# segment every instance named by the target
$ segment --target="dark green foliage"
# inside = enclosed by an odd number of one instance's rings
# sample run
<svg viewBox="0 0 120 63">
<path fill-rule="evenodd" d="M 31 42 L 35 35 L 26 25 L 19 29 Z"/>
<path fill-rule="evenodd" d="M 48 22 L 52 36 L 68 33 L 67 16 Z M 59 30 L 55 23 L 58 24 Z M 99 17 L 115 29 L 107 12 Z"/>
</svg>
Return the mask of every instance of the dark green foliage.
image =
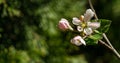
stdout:
<svg viewBox="0 0 120 63">
<path fill-rule="evenodd" d="M 98 32 L 105 33 L 109 30 L 111 22 L 110 20 L 100 19 L 97 21 L 101 23 L 101 26 L 98 30 L 100 31 Z"/>
<path fill-rule="evenodd" d="M 65 18 L 67 18 L 71 23 L 71 18 L 74 17 L 78 17 L 85 12 L 87 4 L 87 0 L 0 0 L 0 63 L 99 63 L 99 61 L 102 63 L 116 63 L 117 60 L 112 57 L 108 54 L 104 55 L 102 54 L 105 54 L 104 48 L 99 48 L 99 50 L 100 52 L 97 52 L 98 50 L 97 48 L 93 48 L 92 50 L 86 47 L 78 47 L 71 44 L 70 45 L 70 40 L 72 36 L 72 34 L 66 32 L 62 32 L 58 29 L 57 25 L 59 20 L 64 17 Z M 107 2 L 106 1 L 108 0 L 99 0 L 100 1 L 101 2 L 97 3 L 98 0 L 97 0 L 95 0 L 96 7 L 95 8 L 99 16 L 105 19 L 114 19 L 112 23 L 114 29 L 109 29 L 112 31 L 112 34 L 108 35 L 113 39 L 110 40 L 114 41 L 113 37 L 118 34 L 119 30 L 114 28 L 114 26 L 116 26 L 116 23 L 120 22 L 118 20 L 120 16 L 119 13 L 119 0 L 114 1 L 114 0 L 112 2 L 114 3 L 114 9 L 112 14 L 114 13 L 117 19 L 111 18 L 114 15 L 108 15 L 109 17 L 105 17 L 107 16 L 106 14 L 111 14 L 111 12 L 107 13 L 107 12 L 112 5 L 109 4 L 111 1 Z M 97 37 L 99 38 L 93 38 L 97 35 L 90 37 L 90 39 L 94 39 L 97 40 L 102 38 L 98 36 Z M 114 44 L 118 49 L 119 47 L 119 42 L 115 42 Z M 97 6 L 103 4 L 107 6 Z M 86 52 L 87 49 L 90 52 Z M 104 11 L 104 13 L 101 12 Z M 117 9 L 116 7 L 117 4 Z M 108 6 L 110 7 L 105 7 Z M 105 15 L 106 15 L 106 16 L 102 16 Z M 107 32 L 110 33 L 111 33 L 111 32 Z M 120 40 L 115 40 L 118 41 Z"/>
<path fill-rule="evenodd" d="M 100 28 L 99 28 L 96 30 L 94 30 L 94 34 L 91 35 L 86 38 L 85 41 L 86 41 L 88 45 L 92 45 L 97 44 L 99 43 L 97 42 L 103 38 L 103 35 L 102 34 L 107 32 L 109 29 L 111 22 L 110 20 L 100 19 L 99 19 L 96 21 L 100 22 Z M 96 20 L 92 20 L 94 23 Z"/>
<path fill-rule="evenodd" d="M 98 44 L 98 41 L 102 39 L 102 34 L 99 34 L 95 33 L 95 34 L 88 36 L 85 40 L 88 46 L 89 45 L 93 45 Z"/>
<path fill-rule="evenodd" d="M 85 7 L 84 7 L 86 2 L 81 0 L 82 1 L 76 0 L 77 1 L 68 0 L 70 1 L 62 0 L 0 0 L 0 63 L 59 63 L 64 62 L 64 63 L 74 62 L 74 61 L 76 57 L 74 57 L 66 53 L 70 53 L 74 51 L 73 50 L 77 51 L 79 50 L 78 47 L 73 46 L 69 43 L 70 41 L 70 37 L 67 36 L 70 34 L 61 32 L 56 28 L 58 28 L 57 25 L 58 21 L 63 17 L 67 17 L 70 18 L 74 16 L 79 16 L 81 12 L 83 12 Z M 72 61 L 69 57 L 73 58 L 73 60 Z M 81 61 L 76 60 L 79 62 Z"/>
</svg>

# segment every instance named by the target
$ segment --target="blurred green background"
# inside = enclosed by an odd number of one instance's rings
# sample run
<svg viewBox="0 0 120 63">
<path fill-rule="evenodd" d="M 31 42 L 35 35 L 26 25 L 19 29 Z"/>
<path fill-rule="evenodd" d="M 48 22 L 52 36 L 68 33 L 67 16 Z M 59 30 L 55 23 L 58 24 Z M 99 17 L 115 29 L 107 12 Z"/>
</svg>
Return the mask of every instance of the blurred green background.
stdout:
<svg viewBox="0 0 120 63">
<path fill-rule="evenodd" d="M 0 0 L 0 63 L 120 63 L 120 59 L 119 59 L 114 55 L 115 54 L 102 45 L 98 44 L 99 45 L 87 46 L 82 46 L 78 47 L 73 45 L 70 42 L 71 37 L 72 39 L 72 34 L 70 33 L 60 31 L 57 26 L 59 20 L 63 17 L 67 19 L 71 22 L 73 16 L 74 17 L 78 17 L 82 14 L 84 14 L 85 10 L 89 8 L 88 0 Z M 93 5 L 99 18 L 112 20 L 112 23 L 107 35 L 113 45 L 120 54 L 120 6 L 120 0 L 92 0 Z"/>
</svg>

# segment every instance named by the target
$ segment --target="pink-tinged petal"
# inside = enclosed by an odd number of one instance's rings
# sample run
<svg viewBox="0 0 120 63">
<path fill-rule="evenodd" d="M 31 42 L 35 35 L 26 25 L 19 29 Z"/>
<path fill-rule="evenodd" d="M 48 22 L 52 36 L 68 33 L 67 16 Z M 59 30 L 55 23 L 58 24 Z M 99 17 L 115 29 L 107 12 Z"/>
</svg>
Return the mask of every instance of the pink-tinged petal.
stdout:
<svg viewBox="0 0 120 63">
<path fill-rule="evenodd" d="M 69 24 L 69 23 L 66 19 L 62 18 L 59 22 L 58 26 L 59 28 L 60 29 L 64 31 L 70 29 L 68 30 L 73 30 L 73 29 Z"/>
<path fill-rule="evenodd" d="M 75 36 L 72 40 L 71 38 L 71 43 L 75 45 L 79 46 L 83 44 L 83 45 L 87 45 L 86 44 L 82 37 L 80 36 Z"/>
<path fill-rule="evenodd" d="M 96 29 L 100 27 L 100 22 L 88 22 L 87 26 L 88 24 L 88 28 L 89 27 L 93 29 Z"/>
<path fill-rule="evenodd" d="M 80 25 L 81 22 L 78 18 L 74 17 L 73 18 L 72 23 L 75 25 Z"/>
<path fill-rule="evenodd" d="M 77 26 L 77 30 L 80 32 L 84 31 L 83 30 L 83 28 L 81 26 Z"/>
<path fill-rule="evenodd" d="M 86 28 L 85 27 L 84 32 L 86 35 L 91 35 L 93 33 L 92 28 Z"/>
<path fill-rule="evenodd" d="M 94 15 L 95 14 L 91 9 L 87 9 L 85 14 L 84 15 L 84 21 L 90 21 L 90 20 Z"/>
</svg>

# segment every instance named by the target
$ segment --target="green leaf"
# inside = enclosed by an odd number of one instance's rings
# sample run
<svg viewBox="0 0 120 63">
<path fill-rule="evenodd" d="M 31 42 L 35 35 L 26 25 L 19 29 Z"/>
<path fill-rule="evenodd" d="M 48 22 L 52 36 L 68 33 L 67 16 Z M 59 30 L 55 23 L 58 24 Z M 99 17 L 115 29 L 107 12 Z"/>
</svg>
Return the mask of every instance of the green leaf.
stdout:
<svg viewBox="0 0 120 63">
<path fill-rule="evenodd" d="M 98 40 L 102 39 L 102 35 L 100 34 L 93 34 L 95 35 L 91 35 L 88 37 L 94 40 Z"/>
<path fill-rule="evenodd" d="M 94 34 L 89 36 L 85 39 L 85 40 L 88 45 L 93 45 L 98 43 L 98 40 L 102 39 L 102 34 Z"/>
<path fill-rule="evenodd" d="M 111 22 L 110 20 L 103 19 L 99 19 L 98 22 L 100 22 L 101 25 L 99 29 L 98 27 L 98 31 L 102 33 L 106 33 L 109 29 Z"/>
<path fill-rule="evenodd" d="M 102 39 L 102 33 L 103 33 L 107 32 L 110 26 L 111 22 L 110 20 L 100 19 L 97 21 L 100 22 L 100 26 L 101 24 L 100 28 L 99 28 L 96 30 L 94 30 L 95 33 L 94 34 L 89 36 L 86 38 L 85 39 L 86 43 L 89 45 L 93 45 L 98 43 L 98 40 Z M 92 22 L 95 22 L 95 20 L 92 20 Z"/>
<path fill-rule="evenodd" d="M 86 38 L 85 40 L 87 45 L 93 45 L 97 44 L 97 41 L 93 40 L 89 38 Z"/>
</svg>

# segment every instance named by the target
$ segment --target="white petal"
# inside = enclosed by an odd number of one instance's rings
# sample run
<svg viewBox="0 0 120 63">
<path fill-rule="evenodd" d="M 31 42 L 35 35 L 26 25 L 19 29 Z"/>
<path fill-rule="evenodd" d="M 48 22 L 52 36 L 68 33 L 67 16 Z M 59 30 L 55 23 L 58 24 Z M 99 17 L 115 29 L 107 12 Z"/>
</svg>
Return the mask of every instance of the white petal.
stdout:
<svg viewBox="0 0 120 63">
<path fill-rule="evenodd" d="M 84 31 L 85 34 L 88 35 L 92 34 L 93 33 L 92 28 L 85 28 Z"/>
<path fill-rule="evenodd" d="M 65 22 L 63 23 L 69 24 L 68 20 L 64 18 L 63 17 L 60 21 L 61 22 Z"/>
<path fill-rule="evenodd" d="M 71 43 L 73 44 L 77 46 L 79 46 L 83 44 L 79 41 L 74 41 L 72 38 Z"/>
<path fill-rule="evenodd" d="M 84 21 L 88 21 L 93 17 L 95 13 L 90 9 L 87 9 L 85 14 L 84 15 Z"/>
<path fill-rule="evenodd" d="M 78 36 L 74 37 L 71 41 L 71 43 L 76 45 L 79 46 L 83 44 L 83 45 L 87 45 L 86 44 L 82 37 L 81 36 Z"/>
<path fill-rule="evenodd" d="M 88 25 L 88 27 L 93 28 L 91 29 L 96 29 L 100 27 L 100 22 L 89 22 Z"/>
<path fill-rule="evenodd" d="M 84 30 L 83 29 L 81 26 L 77 26 L 77 30 L 80 32 Z"/>
<path fill-rule="evenodd" d="M 72 23 L 75 25 L 80 25 L 81 22 L 78 18 L 74 17 L 73 18 Z"/>
<path fill-rule="evenodd" d="M 86 44 L 82 37 L 80 37 L 80 40 L 82 44 L 86 45 Z"/>
</svg>

